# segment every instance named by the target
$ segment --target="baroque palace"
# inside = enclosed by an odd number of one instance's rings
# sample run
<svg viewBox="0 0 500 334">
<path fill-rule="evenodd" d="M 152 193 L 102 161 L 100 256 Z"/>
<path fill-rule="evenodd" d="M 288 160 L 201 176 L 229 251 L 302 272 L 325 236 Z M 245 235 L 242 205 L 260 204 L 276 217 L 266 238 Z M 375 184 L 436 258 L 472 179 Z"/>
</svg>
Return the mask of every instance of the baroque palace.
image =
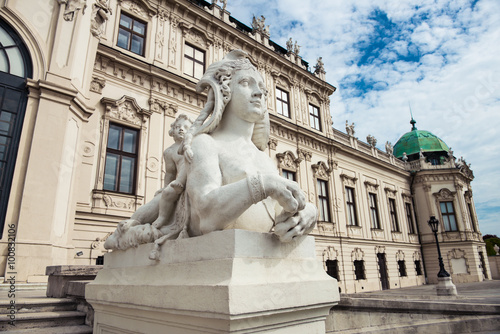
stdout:
<svg viewBox="0 0 500 334">
<path fill-rule="evenodd" d="M 105 251 L 103 244 L 118 222 L 131 216 L 138 207 L 150 200 L 162 185 L 165 168 L 161 153 L 174 142 L 168 132 L 177 115 L 184 114 L 195 120 L 206 100 L 206 95 L 197 93 L 195 85 L 208 65 L 219 60 L 232 49 L 242 49 L 250 55 L 250 60 L 262 73 L 267 86 L 271 131 L 268 153 L 275 162 L 283 176 L 297 181 L 308 197 L 319 208 L 320 216 L 314 232 L 317 254 L 328 274 L 338 279 L 341 292 L 348 293 L 405 287 L 437 282 L 438 262 L 436 243 L 427 222 L 432 215 L 440 221 L 438 236 L 445 266 L 455 283 L 488 280 L 491 276 L 476 216 L 471 186 L 474 175 L 464 160 L 456 160 L 446 144 L 429 132 L 417 129 L 415 122 L 394 146 L 387 144 L 385 153 L 376 148 L 376 140 L 371 136 L 364 142 L 355 137 L 354 125 L 346 124 L 346 133 L 332 128 L 329 98 L 337 89 L 326 82 L 322 59 L 312 66 L 299 56 L 299 48 L 290 40 L 284 48 L 272 41 L 264 17 L 254 18 L 251 27 L 241 23 L 226 10 L 226 1 L 211 3 L 201 0 L 2 0 L 0 11 L 0 232 L 0 276 L 15 275 L 18 282 L 45 282 L 45 266 L 65 264 L 93 265 Z"/>
</svg>

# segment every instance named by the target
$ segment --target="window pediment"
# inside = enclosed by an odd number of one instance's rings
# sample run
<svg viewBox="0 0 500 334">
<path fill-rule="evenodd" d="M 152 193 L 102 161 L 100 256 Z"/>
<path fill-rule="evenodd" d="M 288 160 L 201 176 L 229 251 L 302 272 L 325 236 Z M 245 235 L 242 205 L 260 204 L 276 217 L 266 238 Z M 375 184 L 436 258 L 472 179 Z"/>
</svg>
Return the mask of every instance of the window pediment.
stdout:
<svg viewBox="0 0 500 334">
<path fill-rule="evenodd" d="M 135 99 L 131 97 L 123 95 L 125 96 L 117 100 L 111 99 L 105 97 L 101 99 L 101 103 L 105 105 L 105 118 L 112 119 L 130 125 L 141 126 L 143 122 L 146 122 L 149 117 L 152 113 L 152 111 L 140 107 Z"/>
<path fill-rule="evenodd" d="M 355 248 L 352 252 L 351 256 L 352 258 L 352 260 L 356 260 L 358 261 L 363 260 L 364 256 L 364 252 L 359 248 Z"/>
<path fill-rule="evenodd" d="M 285 151 L 287 152 L 275 154 L 278 160 L 279 168 L 282 169 L 286 169 L 296 171 L 299 167 L 299 165 L 302 160 L 303 159 L 296 158 L 292 151 Z"/>
<path fill-rule="evenodd" d="M 369 181 L 365 181 L 364 183 L 368 191 L 369 192 L 373 193 L 377 193 L 377 190 L 379 186 L 378 184 Z"/>
<path fill-rule="evenodd" d="M 146 1 L 140 0 L 119 0 L 120 6 L 130 12 L 134 14 L 147 20 L 156 14 L 157 10 L 153 7 Z"/>
<path fill-rule="evenodd" d="M 439 192 L 433 193 L 433 196 L 435 196 L 437 200 L 441 201 L 446 200 L 453 200 L 456 194 L 456 192 L 453 192 L 446 188 L 442 188 Z"/>
<path fill-rule="evenodd" d="M 313 170 L 313 174 L 315 178 L 329 179 L 332 169 L 327 166 L 325 162 L 321 161 L 320 161 L 316 164 L 311 165 L 311 167 Z"/>
</svg>

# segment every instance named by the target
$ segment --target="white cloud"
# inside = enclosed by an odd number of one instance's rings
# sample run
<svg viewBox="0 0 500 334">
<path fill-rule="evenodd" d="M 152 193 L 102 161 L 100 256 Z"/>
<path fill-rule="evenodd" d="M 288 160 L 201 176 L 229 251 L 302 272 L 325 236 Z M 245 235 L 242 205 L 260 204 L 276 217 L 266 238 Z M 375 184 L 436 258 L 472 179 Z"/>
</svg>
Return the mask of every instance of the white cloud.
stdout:
<svg viewBox="0 0 500 334">
<path fill-rule="evenodd" d="M 241 22 L 251 25 L 252 14 L 265 16 L 271 31 L 271 39 L 283 46 L 290 36 L 301 45 L 301 56 L 312 66 L 321 55 L 327 72 L 327 81 L 339 89 L 331 96 L 331 110 L 336 128 L 344 132 L 345 119 L 356 123 L 356 133 L 363 141 L 369 133 L 376 137 L 381 148 L 387 140 L 395 143 L 402 134 L 410 130 L 409 101 L 419 129 L 430 130 L 452 147 L 457 157 L 463 156 L 472 165 L 476 178 L 473 183 L 475 203 L 480 210 L 480 224 L 483 234 L 500 234 L 500 227 L 491 211 L 500 208 L 500 193 L 496 188 L 500 183 L 497 155 L 500 149 L 500 48 L 500 2 L 496 0 L 479 0 L 472 10 L 467 0 L 415 0 L 409 1 L 389 0 L 376 2 L 365 0 L 356 0 L 349 3 L 342 1 L 285 0 L 259 1 L 230 0 L 227 9 Z M 372 42 L 374 30 L 381 27 L 369 17 L 377 7 L 395 24 L 394 37 L 388 36 L 385 47 L 380 54 L 374 53 L 376 62 L 359 66 L 357 62 L 363 51 L 358 48 L 361 41 Z M 363 78 L 373 82 L 373 88 L 360 96 L 356 95 L 354 85 Z M 400 57 L 421 56 L 417 63 Z M 291 28 L 291 22 L 300 23 Z"/>
</svg>

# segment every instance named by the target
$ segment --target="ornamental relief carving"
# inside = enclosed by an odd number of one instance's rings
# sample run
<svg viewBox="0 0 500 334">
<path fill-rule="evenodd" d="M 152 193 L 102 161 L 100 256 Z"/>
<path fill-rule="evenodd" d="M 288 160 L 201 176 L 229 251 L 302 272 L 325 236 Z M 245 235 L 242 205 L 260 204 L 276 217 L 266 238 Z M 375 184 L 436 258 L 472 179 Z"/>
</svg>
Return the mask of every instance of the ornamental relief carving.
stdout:
<svg viewBox="0 0 500 334">
<path fill-rule="evenodd" d="M 329 222 L 318 222 L 317 225 L 317 227 L 319 234 L 324 235 L 333 235 L 334 233 L 334 224 Z"/>
<path fill-rule="evenodd" d="M 102 93 L 102 89 L 105 87 L 106 81 L 105 79 L 95 76 L 93 76 L 90 85 L 90 91 L 95 92 L 100 94 Z"/>
<path fill-rule="evenodd" d="M 353 187 L 354 189 L 355 185 L 355 184 L 358 179 L 357 177 L 346 174 L 343 171 L 340 175 L 340 177 L 345 186 Z"/>
<path fill-rule="evenodd" d="M 375 183 L 369 182 L 371 181 L 365 181 L 364 183 L 367 190 L 372 193 L 377 193 L 377 192 L 379 185 Z"/>
<path fill-rule="evenodd" d="M 332 171 L 323 161 L 320 161 L 316 164 L 311 165 L 311 167 L 313 171 L 313 176 L 316 178 L 325 179 L 329 179 L 330 175 Z"/>
<path fill-rule="evenodd" d="M 375 253 L 377 254 L 381 253 L 382 254 L 386 252 L 386 247 L 384 246 L 376 246 L 375 249 Z"/>
<path fill-rule="evenodd" d="M 421 256 L 420 252 L 416 251 L 413 254 L 413 260 L 416 261 L 421 261 Z"/>
<path fill-rule="evenodd" d="M 456 192 L 453 192 L 446 188 L 442 188 L 439 192 L 433 194 L 438 201 L 451 200 L 453 200 L 456 194 Z"/>
<path fill-rule="evenodd" d="M 138 1 L 128 0 L 119 0 L 120 6 L 125 9 L 129 11 L 135 15 L 143 18 L 147 20 L 149 19 L 149 17 L 154 15 L 155 14 L 149 12 L 143 5 L 138 3 Z"/>
<path fill-rule="evenodd" d="M 403 261 L 405 260 L 405 256 L 403 251 L 402 250 L 398 250 L 398 252 L 396 254 L 396 261 Z"/>
<path fill-rule="evenodd" d="M 297 151 L 298 157 L 301 161 L 304 160 L 308 162 L 311 162 L 312 154 L 312 152 L 304 149 L 298 148 Z"/>
<path fill-rule="evenodd" d="M 394 189 L 389 187 L 385 187 L 384 190 L 385 191 L 387 196 L 390 197 L 396 197 L 397 192 L 398 191 Z"/>
<path fill-rule="evenodd" d="M 407 202 L 411 202 L 411 200 L 413 197 L 413 195 L 409 192 L 405 191 L 401 194 L 402 196 L 404 201 Z"/>
<path fill-rule="evenodd" d="M 271 150 L 276 150 L 278 144 L 278 140 L 274 138 L 270 138 L 269 141 L 268 145 Z"/>
<path fill-rule="evenodd" d="M 328 246 L 323 252 L 322 257 L 323 255 L 323 264 L 325 267 L 326 269 L 326 260 L 337 260 L 338 256 L 338 251 L 332 246 Z"/>
<path fill-rule="evenodd" d="M 137 126 L 141 126 L 143 122 L 146 122 L 149 117 L 153 112 L 148 110 L 140 107 L 135 99 L 124 95 L 121 99 L 117 100 L 110 99 L 105 97 L 101 99 L 101 103 L 105 105 L 105 118 L 113 119 L 117 120 Z"/>
<path fill-rule="evenodd" d="M 284 168 L 288 170 L 297 171 L 302 160 L 302 159 L 298 158 L 297 159 L 291 151 L 285 151 L 287 152 L 275 154 L 277 155 L 276 156 L 278 161 L 278 167 L 280 170 Z"/>
<path fill-rule="evenodd" d="M 363 260 L 364 256 L 364 252 L 359 248 L 355 248 L 352 252 L 351 257 L 353 261 L 356 260 L 358 261 Z"/>
</svg>

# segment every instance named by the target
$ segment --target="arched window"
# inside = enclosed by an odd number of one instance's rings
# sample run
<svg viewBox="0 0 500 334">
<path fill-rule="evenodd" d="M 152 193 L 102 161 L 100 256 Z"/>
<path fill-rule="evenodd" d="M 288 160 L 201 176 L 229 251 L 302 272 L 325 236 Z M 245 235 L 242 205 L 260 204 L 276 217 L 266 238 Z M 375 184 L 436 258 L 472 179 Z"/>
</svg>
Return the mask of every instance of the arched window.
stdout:
<svg viewBox="0 0 500 334">
<path fill-rule="evenodd" d="M 5 217 L 12 181 L 23 122 L 26 109 L 27 95 L 26 77 L 27 78 L 32 76 L 32 70 L 31 59 L 27 49 L 21 39 L 10 26 L 0 19 L 0 238 L 3 231 L 3 227 L 5 223 Z"/>
</svg>

